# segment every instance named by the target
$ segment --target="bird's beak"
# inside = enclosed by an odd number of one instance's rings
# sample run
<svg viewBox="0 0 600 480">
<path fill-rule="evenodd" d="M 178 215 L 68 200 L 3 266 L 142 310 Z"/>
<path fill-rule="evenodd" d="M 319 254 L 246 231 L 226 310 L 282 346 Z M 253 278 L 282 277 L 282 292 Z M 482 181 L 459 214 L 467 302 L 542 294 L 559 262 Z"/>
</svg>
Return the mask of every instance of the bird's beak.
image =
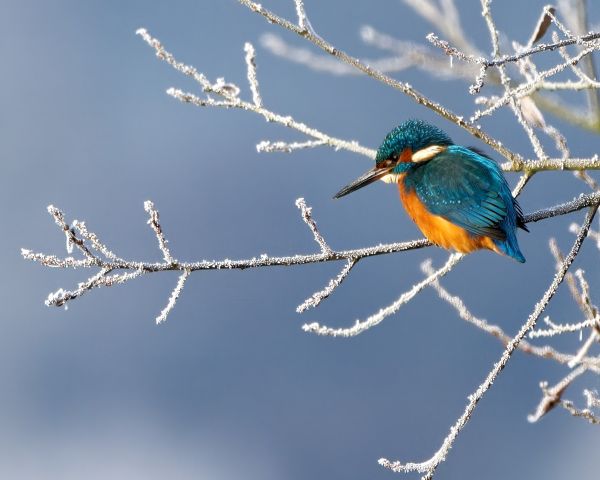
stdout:
<svg viewBox="0 0 600 480">
<path fill-rule="evenodd" d="M 375 167 L 371 170 L 368 171 L 351 183 L 343 188 L 335 194 L 334 198 L 340 198 L 376 181 L 380 179 L 389 173 L 394 167 L 393 165 L 389 167 Z"/>
</svg>

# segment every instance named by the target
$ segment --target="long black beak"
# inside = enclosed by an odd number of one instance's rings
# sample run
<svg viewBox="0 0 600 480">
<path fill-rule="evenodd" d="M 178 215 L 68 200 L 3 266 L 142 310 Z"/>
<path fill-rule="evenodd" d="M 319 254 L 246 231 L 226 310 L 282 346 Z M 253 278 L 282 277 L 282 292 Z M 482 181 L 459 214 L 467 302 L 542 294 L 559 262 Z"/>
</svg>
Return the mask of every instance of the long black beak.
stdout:
<svg viewBox="0 0 600 480">
<path fill-rule="evenodd" d="M 389 168 L 375 168 L 366 172 L 357 179 L 348 185 L 343 188 L 335 194 L 334 198 L 340 198 L 376 181 L 388 174 L 392 170 L 393 166 Z"/>
</svg>

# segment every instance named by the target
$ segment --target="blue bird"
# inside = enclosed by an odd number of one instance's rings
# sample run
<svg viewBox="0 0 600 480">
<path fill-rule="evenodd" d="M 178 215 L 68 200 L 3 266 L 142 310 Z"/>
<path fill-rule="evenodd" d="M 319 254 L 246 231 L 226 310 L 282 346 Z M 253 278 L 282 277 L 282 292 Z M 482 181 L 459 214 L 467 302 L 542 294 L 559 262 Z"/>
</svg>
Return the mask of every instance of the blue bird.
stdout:
<svg viewBox="0 0 600 480">
<path fill-rule="evenodd" d="M 466 253 L 481 249 L 487 249 L 509 256 L 521 263 L 526 262 L 517 242 L 516 227 L 528 231 L 521 208 L 512 193 L 498 165 L 489 157 L 475 148 L 455 145 L 447 134 L 438 128 L 420 120 L 408 120 L 390 132 L 377 150 L 375 167 L 338 192 L 334 198 L 339 198 L 380 179 L 388 183 L 397 183 L 402 203 L 410 217 L 429 240 L 440 247 Z"/>
</svg>

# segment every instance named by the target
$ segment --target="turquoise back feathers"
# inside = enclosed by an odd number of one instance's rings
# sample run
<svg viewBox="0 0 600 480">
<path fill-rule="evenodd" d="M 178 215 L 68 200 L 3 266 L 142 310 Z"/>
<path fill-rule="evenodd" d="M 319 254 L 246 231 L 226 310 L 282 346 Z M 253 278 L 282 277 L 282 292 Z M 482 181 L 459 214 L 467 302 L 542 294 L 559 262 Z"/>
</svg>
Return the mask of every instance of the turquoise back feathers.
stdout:
<svg viewBox="0 0 600 480">
<path fill-rule="evenodd" d="M 404 180 L 405 187 L 414 191 L 427 210 L 463 228 L 472 234 L 491 238 L 496 245 L 502 252 L 520 262 L 526 261 L 518 246 L 515 229 L 518 227 L 527 230 L 519 203 L 513 198 L 509 187 L 498 165 L 492 160 L 478 152 L 462 146 L 450 145 L 447 149 L 429 161 L 409 170 Z"/>
</svg>

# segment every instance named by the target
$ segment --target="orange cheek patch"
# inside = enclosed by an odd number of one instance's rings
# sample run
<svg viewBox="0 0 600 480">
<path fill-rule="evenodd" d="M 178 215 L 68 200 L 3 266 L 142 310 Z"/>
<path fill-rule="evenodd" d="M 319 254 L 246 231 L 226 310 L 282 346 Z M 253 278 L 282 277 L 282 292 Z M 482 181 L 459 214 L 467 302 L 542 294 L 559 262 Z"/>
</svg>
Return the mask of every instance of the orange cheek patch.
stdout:
<svg viewBox="0 0 600 480">
<path fill-rule="evenodd" d="M 410 148 L 406 148 L 408 149 L 403 150 L 400 156 L 399 161 L 399 162 L 404 163 L 413 161 L 412 160 L 412 151 Z"/>
<path fill-rule="evenodd" d="M 408 191 L 404 187 L 404 183 L 402 177 L 398 182 L 401 200 L 409 216 L 415 223 L 424 235 L 433 243 L 445 249 L 453 249 L 462 253 L 469 253 L 475 250 L 482 249 L 488 249 L 500 253 L 493 241 L 488 237 L 476 235 L 472 234 L 463 228 L 452 223 L 439 216 L 429 213 L 423 204 L 418 198 L 414 190 Z"/>
</svg>

